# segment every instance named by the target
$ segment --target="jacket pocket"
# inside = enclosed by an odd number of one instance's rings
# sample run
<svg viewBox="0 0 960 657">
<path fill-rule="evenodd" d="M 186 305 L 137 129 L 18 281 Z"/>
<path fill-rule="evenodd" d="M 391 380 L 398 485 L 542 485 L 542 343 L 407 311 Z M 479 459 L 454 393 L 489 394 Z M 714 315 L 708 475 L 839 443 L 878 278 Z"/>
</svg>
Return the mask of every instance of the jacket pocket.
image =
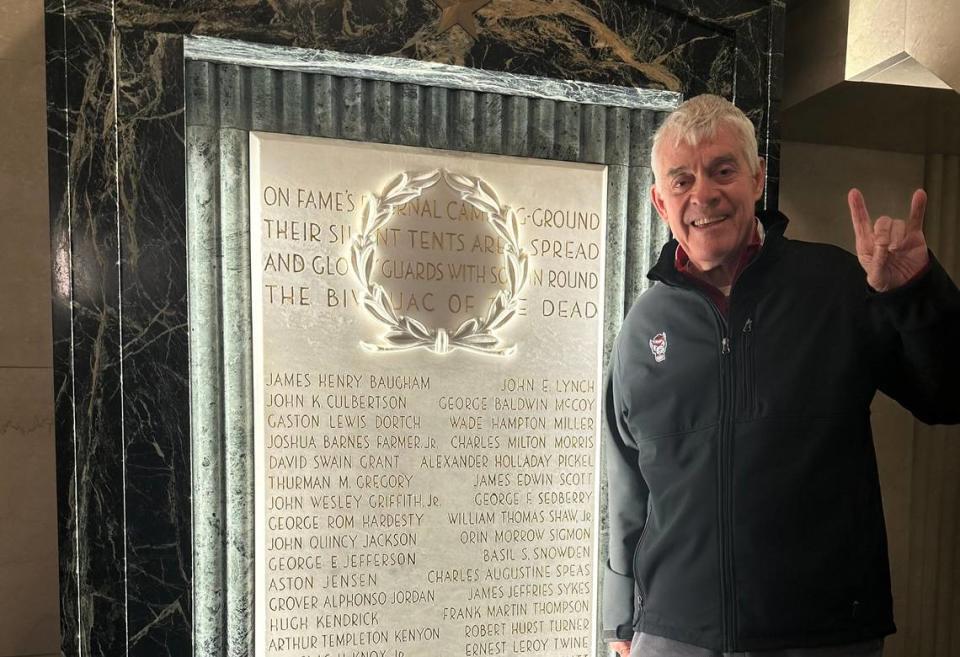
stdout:
<svg viewBox="0 0 960 657">
<path fill-rule="evenodd" d="M 638 622 L 641 615 L 647 599 L 646 591 L 639 565 L 639 556 L 645 538 L 646 538 L 650 524 L 649 516 L 645 523 L 634 552 L 632 563 L 637 598 L 634 613 L 634 625 Z"/>
<path fill-rule="evenodd" d="M 745 322 L 740 332 L 737 357 L 738 365 L 738 380 L 737 387 L 739 416 L 754 417 L 758 414 L 755 352 L 753 336 L 753 321 L 749 317 Z"/>
</svg>

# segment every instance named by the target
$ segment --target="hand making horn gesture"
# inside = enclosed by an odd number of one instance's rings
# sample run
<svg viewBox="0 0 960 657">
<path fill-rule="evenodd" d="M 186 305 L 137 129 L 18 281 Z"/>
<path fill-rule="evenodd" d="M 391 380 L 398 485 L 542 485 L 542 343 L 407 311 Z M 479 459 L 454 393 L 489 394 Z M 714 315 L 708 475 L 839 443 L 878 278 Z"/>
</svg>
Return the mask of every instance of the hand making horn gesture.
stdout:
<svg viewBox="0 0 960 657">
<path fill-rule="evenodd" d="M 926 242 L 922 231 L 927 195 L 922 189 L 916 190 L 912 198 L 909 220 L 905 221 L 883 216 L 872 222 L 860 190 L 853 188 L 848 194 L 848 201 L 856 239 L 856 255 L 867 276 L 867 282 L 875 291 L 882 292 L 896 289 L 909 281 L 927 266 L 929 259 Z"/>
</svg>

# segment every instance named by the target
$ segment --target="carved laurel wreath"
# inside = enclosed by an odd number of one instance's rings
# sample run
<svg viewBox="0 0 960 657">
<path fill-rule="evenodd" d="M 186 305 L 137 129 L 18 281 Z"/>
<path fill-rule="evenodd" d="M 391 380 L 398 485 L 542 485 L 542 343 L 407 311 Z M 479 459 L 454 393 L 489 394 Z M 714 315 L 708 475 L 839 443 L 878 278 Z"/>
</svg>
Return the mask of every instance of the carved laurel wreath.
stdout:
<svg viewBox="0 0 960 657">
<path fill-rule="evenodd" d="M 351 249 L 351 265 L 362 292 L 361 300 L 368 313 L 388 328 L 383 337 L 387 344 L 360 343 L 362 347 L 371 352 L 387 352 L 422 348 L 445 355 L 458 348 L 478 353 L 507 356 L 515 352 L 516 346 L 503 347 L 494 332 L 513 318 L 519 308 L 519 295 L 526 283 L 528 275 L 528 255 L 520 246 L 519 223 L 514 210 L 501 204 L 494 189 L 481 179 L 437 169 L 417 174 L 402 173 L 386 185 L 380 196 L 374 195 L 363 207 L 360 233 L 353 241 Z M 504 255 L 508 283 L 492 300 L 484 316 L 467 319 L 452 334 L 443 328 L 430 328 L 414 318 L 396 313 L 384 288 L 372 280 L 376 249 L 376 232 L 391 220 L 396 208 L 420 196 L 424 191 L 437 183 L 441 178 L 467 203 L 485 213 L 489 224 L 505 244 Z"/>
</svg>

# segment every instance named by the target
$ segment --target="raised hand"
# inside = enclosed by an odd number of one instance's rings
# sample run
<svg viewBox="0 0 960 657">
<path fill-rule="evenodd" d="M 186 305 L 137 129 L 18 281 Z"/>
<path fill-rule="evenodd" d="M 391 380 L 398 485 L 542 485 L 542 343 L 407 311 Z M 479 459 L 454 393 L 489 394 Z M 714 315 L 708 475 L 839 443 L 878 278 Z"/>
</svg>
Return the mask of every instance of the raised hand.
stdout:
<svg viewBox="0 0 960 657">
<path fill-rule="evenodd" d="M 856 253 L 859 261 L 866 273 L 868 283 L 875 291 L 882 292 L 896 289 L 909 281 L 927 266 L 929 259 L 926 242 L 922 231 L 927 195 L 922 189 L 916 190 L 912 198 L 910 213 L 907 221 L 881 216 L 875 222 L 871 221 L 863 196 L 859 190 L 855 188 L 848 193 L 848 201 L 856 239 Z"/>
</svg>

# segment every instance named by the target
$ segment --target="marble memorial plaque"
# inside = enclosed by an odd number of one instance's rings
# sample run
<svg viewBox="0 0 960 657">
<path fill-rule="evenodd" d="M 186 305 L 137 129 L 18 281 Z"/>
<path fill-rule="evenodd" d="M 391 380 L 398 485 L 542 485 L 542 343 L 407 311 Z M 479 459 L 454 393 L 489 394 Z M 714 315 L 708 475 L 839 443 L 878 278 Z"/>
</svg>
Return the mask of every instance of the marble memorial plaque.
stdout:
<svg viewBox="0 0 960 657">
<path fill-rule="evenodd" d="M 606 169 L 601 166 L 252 132 L 250 147 L 256 435 L 256 654 L 260 657 L 405 657 L 521 655 L 570 657 L 594 654 L 596 645 L 598 485 Z"/>
</svg>

